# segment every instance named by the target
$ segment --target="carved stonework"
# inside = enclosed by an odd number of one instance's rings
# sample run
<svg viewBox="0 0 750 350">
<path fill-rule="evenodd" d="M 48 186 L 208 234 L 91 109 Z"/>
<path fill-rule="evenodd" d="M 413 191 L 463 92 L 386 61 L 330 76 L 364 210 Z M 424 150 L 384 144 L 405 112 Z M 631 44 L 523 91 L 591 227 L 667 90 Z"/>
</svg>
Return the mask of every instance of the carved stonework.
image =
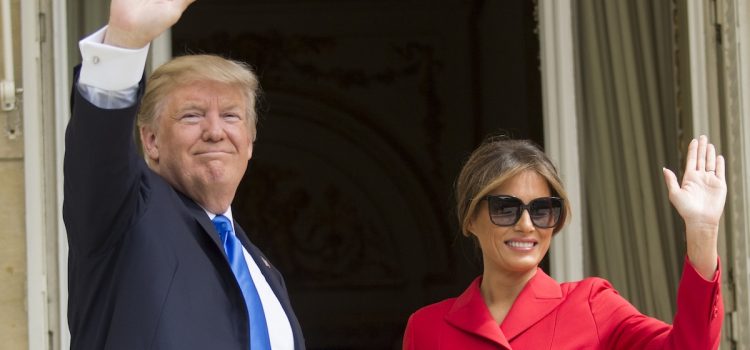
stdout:
<svg viewBox="0 0 750 350">
<path fill-rule="evenodd" d="M 373 66 L 372 62 L 350 62 L 334 65 L 328 64 L 324 58 L 346 50 L 336 38 L 306 35 L 284 35 L 274 30 L 262 33 L 215 34 L 205 37 L 174 41 L 174 48 L 187 47 L 192 52 L 220 52 L 229 50 L 230 57 L 251 63 L 261 77 L 267 101 L 285 96 L 283 102 L 269 103 L 268 119 L 261 119 L 256 155 L 267 159 L 254 158 L 244 184 L 236 196 L 235 205 L 242 224 L 257 234 L 253 238 L 279 267 L 292 284 L 310 287 L 343 286 L 394 286 L 404 282 L 399 267 L 398 243 L 387 237 L 408 232 L 419 235 L 442 262 L 428 267 L 431 280 L 444 281 L 450 277 L 453 255 L 449 252 L 454 233 L 446 217 L 448 210 L 439 198 L 444 197 L 445 185 L 441 149 L 443 126 L 441 119 L 442 104 L 437 91 L 437 78 L 442 66 L 432 45 L 409 40 L 379 47 L 390 60 Z M 413 93 L 423 114 L 418 125 L 422 133 L 423 149 L 418 151 L 406 144 L 417 139 L 397 139 L 388 128 L 385 119 L 351 107 L 347 96 L 356 89 L 397 88 L 404 85 L 417 87 Z M 394 199 L 402 202 L 413 201 L 416 225 L 372 225 L 373 221 L 385 220 L 367 215 L 376 212 L 384 212 L 389 205 L 387 199 L 365 202 L 352 196 L 352 190 L 345 190 L 347 176 L 356 177 L 348 168 L 369 166 L 358 162 L 372 156 L 368 164 L 378 164 L 370 173 L 382 172 L 384 178 L 416 178 L 416 185 L 399 192 L 405 197 Z M 304 159 L 319 157 L 327 161 L 323 165 L 307 167 L 268 159 L 283 157 L 286 146 L 304 137 L 317 138 L 330 133 L 349 145 L 342 156 L 333 155 L 341 152 L 321 146 L 326 141 L 312 141 L 295 156 Z M 336 169 L 344 169 L 316 183 L 306 182 L 305 176 L 312 171 Z M 382 144 L 381 155 L 371 156 L 355 151 L 359 147 L 371 147 Z M 315 126 L 307 129 L 307 135 L 288 136 L 308 122 Z M 322 103 L 334 110 L 310 112 Z M 294 115 L 281 118 L 287 108 Z M 339 123 L 332 114 L 343 113 Z M 268 135 L 276 141 L 265 144 Z M 364 198 L 373 195 L 363 190 Z M 337 182 L 325 182 L 340 176 Z"/>
<path fill-rule="evenodd" d="M 408 41 L 401 43 L 393 43 L 380 49 L 396 55 L 402 60 L 393 65 L 376 68 L 361 62 L 353 62 L 348 66 L 324 67 L 315 56 L 336 54 L 339 44 L 337 38 L 303 35 L 284 35 L 275 30 L 263 33 L 244 33 L 236 35 L 220 33 L 204 38 L 199 38 L 173 43 L 175 52 L 182 47 L 208 52 L 221 52 L 231 47 L 230 56 L 246 62 L 250 62 L 263 77 L 263 85 L 269 89 L 285 85 L 292 76 L 314 82 L 331 83 L 343 91 L 355 87 L 366 88 L 376 84 L 388 86 L 397 81 L 416 79 L 417 92 L 421 99 L 424 111 L 421 125 L 426 141 L 425 147 L 432 164 L 429 175 L 440 180 L 444 179 L 439 147 L 444 124 L 440 121 L 442 103 L 437 93 L 436 76 L 442 68 L 442 64 L 435 54 L 435 49 L 431 44 Z"/>
<path fill-rule="evenodd" d="M 320 195 L 313 194 L 310 188 L 302 187 L 300 179 L 306 175 L 291 169 L 268 164 L 259 161 L 252 166 L 260 171 L 250 172 L 251 185 L 242 187 L 234 209 L 250 217 L 242 218 L 252 226 L 248 228 L 254 241 L 267 249 L 267 253 L 278 267 L 287 272 L 286 277 L 294 283 L 312 287 L 346 286 L 386 286 L 403 282 L 403 276 L 398 269 L 399 260 L 393 245 L 386 232 L 378 231 L 383 226 L 372 222 L 373 217 L 363 212 L 363 202 L 331 184 L 326 184 Z M 248 210 L 251 208 L 263 208 L 263 210 Z"/>
<path fill-rule="evenodd" d="M 234 217 L 284 276 L 296 314 L 303 327 L 308 349 L 398 349 L 408 315 L 423 305 L 458 294 L 479 272 L 470 249 L 471 241 L 458 235 L 451 187 L 462 163 L 483 136 L 503 128 L 518 130 L 521 137 L 541 131 L 541 105 L 537 62 L 524 63 L 525 58 L 538 58 L 538 41 L 531 38 L 531 5 L 525 1 L 448 0 L 266 1 L 214 0 L 194 2 L 172 30 L 173 54 L 211 52 L 250 63 L 259 75 L 263 92 L 259 102 L 260 118 L 253 156 L 232 206 Z"/>
</svg>

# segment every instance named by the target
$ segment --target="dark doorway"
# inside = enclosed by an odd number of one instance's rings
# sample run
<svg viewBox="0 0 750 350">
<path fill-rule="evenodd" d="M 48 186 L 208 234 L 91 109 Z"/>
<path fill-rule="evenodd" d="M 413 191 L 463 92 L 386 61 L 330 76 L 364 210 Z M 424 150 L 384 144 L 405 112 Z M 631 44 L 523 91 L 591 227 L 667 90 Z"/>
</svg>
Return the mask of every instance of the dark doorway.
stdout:
<svg viewBox="0 0 750 350">
<path fill-rule="evenodd" d="M 207 52 L 245 61 L 257 69 L 264 92 L 259 129 L 253 159 L 233 206 L 234 216 L 284 275 L 309 349 L 398 349 L 407 317 L 419 307 L 460 293 L 481 270 L 479 260 L 470 241 L 458 236 L 451 185 L 466 156 L 487 135 L 503 131 L 517 138 L 528 138 L 543 143 L 539 53 L 534 1 L 430 0 L 278 0 L 274 1 L 214 0 L 195 2 L 172 31 L 174 54 Z"/>
</svg>

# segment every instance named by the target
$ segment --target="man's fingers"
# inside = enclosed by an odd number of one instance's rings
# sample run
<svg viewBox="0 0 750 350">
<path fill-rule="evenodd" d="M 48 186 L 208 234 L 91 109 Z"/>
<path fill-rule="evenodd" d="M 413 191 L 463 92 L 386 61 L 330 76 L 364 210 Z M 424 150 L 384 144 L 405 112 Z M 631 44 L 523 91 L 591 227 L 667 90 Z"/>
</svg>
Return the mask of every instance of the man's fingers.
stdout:
<svg viewBox="0 0 750 350">
<path fill-rule="evenodd" d="M 146 0 L 138 1 L 112 0 L 110 7 L 110 14 L 109 25 L 104 40 L 104 44 L 133 49 L 141 49 L 176 23 L 190 4 L 196 0 Z"/>
</svg>

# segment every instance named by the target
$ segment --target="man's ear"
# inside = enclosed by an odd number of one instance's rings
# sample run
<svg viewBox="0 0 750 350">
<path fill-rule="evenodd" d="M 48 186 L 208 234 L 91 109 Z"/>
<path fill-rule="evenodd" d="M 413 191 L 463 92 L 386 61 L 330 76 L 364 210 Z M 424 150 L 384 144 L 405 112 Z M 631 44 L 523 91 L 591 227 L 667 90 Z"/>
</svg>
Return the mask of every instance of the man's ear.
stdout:
<svg viewBox="0 0 750 350">
<path fill-rule="evenodd" d="M 158 162 L 159 158 L 159 152 L 156 134 L 149 126 L 141 126 L 140 130 L 140 136 L 144 151 L 146 157 L 154 162 Z"/>
</svg>

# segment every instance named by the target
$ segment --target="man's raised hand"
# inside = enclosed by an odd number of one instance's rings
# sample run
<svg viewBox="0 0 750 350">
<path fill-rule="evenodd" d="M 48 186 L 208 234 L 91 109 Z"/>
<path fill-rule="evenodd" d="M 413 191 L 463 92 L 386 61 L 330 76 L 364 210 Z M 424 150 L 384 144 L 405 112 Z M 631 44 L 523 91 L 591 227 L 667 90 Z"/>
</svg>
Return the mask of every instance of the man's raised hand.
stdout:
<svg viewBox="0 0 750 350">
<path fill-rule="evenodd" d="M 105 36 L 104 43 L 109 45 L 126 48 L 137 49 L 145 46 L 177 22 L 184 11 L 194 0 L 111 0 L 110 15 L 108 27 Z"/>
</svg>

